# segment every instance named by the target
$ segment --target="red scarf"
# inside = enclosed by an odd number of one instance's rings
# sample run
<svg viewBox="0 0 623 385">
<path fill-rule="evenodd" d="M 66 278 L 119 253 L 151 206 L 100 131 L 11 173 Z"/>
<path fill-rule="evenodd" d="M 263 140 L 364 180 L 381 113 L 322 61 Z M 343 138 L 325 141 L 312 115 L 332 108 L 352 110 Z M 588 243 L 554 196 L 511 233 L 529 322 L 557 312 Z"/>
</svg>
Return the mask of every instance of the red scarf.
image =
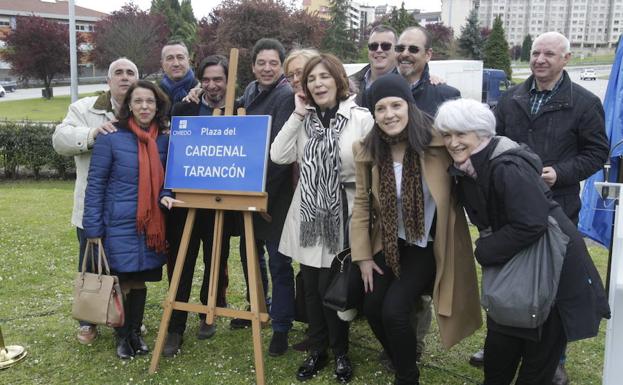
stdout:
<svg viewBox="0 0 623 385">
<path fill-rule="evenodd" d="M 147 131 L 140 128 L 132 117 L 128 122 L 129 129 L 137 136 L 139 168 L 137 207 L 137 213 L 136 217 L 137 229 L 140 234 L 146 234 L 147 246 L 162 254 L 166 251 L 165 230 L 165 223 L 164 216 L 159 206 L 159 196 L 163 185 L 164 177 L 164 170 L 160 158 L 156 140 L 159 129 L 157 123 L 152 121 Z"/>
</svg>

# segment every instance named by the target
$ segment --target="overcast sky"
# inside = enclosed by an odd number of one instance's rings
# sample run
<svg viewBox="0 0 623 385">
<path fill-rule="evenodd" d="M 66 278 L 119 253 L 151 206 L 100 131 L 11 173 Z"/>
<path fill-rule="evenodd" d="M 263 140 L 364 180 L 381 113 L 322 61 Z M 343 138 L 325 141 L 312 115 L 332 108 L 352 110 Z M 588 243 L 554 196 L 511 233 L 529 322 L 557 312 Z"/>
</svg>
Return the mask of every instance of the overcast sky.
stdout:
<svg viewBox="0 0 623 385">
<path fill-rule="evenodd" d="M 126 3 L 130 1 L 127 0 L 75 0 L 76 5 L 108 13 L 117 10 Z M 220 0 L 191 0 L 195 16 L 198 19 L 208 15 L 210 11 L 220 3 Z M 441 7 L 441 0 L 404 0 L 406 8 L 419 8 L 425 11 L 439 11 Z M 382 5 L 386 4 L 400 6 L 402 0 L 364 0 L 360 3 L 371 5 Z M 151 0 L 133 0 L 142 10 L 148 10 L 151 5 Z M 295 2 L 300 5 L 303 2 L 300 0 Z M 289 3 L 287 0 L 284 2 Z"/>
</svg>

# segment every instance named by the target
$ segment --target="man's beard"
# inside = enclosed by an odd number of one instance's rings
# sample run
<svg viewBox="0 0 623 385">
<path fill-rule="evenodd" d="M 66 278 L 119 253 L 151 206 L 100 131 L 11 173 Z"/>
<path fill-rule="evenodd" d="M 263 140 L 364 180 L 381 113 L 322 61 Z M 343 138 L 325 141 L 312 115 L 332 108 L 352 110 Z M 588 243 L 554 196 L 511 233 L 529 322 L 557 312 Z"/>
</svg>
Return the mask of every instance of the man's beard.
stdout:
<svg viewBox="0 0 623 385">
<path fill-rule="evenodd" d="M 210 95 L 209 93 L 205 92 L 205 98 L 209 105 L 218 106 L 222 101 L 224 99 L 224 95 L 220 94 L 214 95 Z"/>
</svg>

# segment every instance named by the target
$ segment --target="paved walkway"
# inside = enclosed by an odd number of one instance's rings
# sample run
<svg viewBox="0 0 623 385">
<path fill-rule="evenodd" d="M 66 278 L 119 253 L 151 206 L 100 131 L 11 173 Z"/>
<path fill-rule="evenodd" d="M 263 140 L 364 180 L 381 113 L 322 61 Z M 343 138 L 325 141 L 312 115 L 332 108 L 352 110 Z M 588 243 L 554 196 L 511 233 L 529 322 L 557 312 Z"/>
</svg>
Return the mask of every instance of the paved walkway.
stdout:
<svg viewBox="0 0 623 385">
<path fill-rule="evenodd" d="M 33 88 L 19 89 L 19 88 L 14 92 L 7 92 L 5 97 L 0 98 L 0 103 L 5 101 L 31 99 L 36 98 L 40 98 L 42 94 L 41 93 L 42 88 Z M 102 90 L 103 91 L 108 89 L 108 85 L 103 83 L 99 84 L 79 85 L 78 90 L 79 93 L 89 93 Z M 70 86 L 58 86 L 53 88 L 53 92 L 54 96 L 59 96 L 70 95 Z"/>
</svg>

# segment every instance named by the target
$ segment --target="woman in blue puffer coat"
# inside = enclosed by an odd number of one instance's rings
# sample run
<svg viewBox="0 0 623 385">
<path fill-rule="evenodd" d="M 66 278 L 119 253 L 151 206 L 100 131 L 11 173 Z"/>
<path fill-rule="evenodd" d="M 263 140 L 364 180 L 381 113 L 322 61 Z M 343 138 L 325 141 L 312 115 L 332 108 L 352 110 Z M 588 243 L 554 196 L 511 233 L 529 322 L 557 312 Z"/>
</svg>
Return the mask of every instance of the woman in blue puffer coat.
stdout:
<svg viewBox="0 0 623 385">
<path fill-rule="evenodd" d="M 117 355 L 124 360 L 137 355 L 147 354 L 149 350 L 140 333 L 146 299 L 146 281 L 160 281 L 162 274 L 162 265 L 166 262 L 165 215 L 161 207 L 171 208 L 174 200 L 168 191 L 163 191 L 164 171 L 169 136 L 162 133 L 167 127 L 168 97 L 151 82 L 141 80 L 129 87 L 126 96 L 118 114 L 117 132 L 99 136 L 94 145 L 87 182 L 83 223 L 86 235 L 90 242 L 102 239 L 112 273 L 118 276 L 125 299 L 125 324 L 117 329 Z"/>
</svg>

